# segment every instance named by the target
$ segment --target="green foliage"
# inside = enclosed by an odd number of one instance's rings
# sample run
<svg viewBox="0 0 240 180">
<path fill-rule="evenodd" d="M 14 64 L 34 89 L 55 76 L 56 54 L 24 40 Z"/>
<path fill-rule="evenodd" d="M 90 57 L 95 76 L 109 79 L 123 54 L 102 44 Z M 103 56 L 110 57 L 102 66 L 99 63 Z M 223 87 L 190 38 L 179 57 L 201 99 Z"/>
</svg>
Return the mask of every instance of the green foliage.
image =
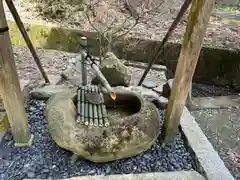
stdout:
<svg viewBox="0 0 240 180">
<path fill-rule="evenodd" d="M 31 0 L 34 1 L 36 4 L 37 2 L 37 9 L 40 13 L 42 15 L 47 18 L 51 18 L 56 20 L 63 19 L 71 18 L 72 16 L 80 11 L 84 11 L 83 10 L 82 0 Z"/>
</svg>

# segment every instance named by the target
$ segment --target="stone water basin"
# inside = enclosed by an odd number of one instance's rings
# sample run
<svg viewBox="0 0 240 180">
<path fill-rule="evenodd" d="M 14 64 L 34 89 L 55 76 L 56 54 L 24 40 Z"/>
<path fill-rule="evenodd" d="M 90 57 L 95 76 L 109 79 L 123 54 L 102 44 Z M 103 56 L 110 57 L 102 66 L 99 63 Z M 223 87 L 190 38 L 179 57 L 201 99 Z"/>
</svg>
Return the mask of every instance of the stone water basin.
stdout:
<svg viewBox="0 0 240 180">
<path fill-rule="evenodd" d="M 146 99 L 138 92 L 131 91 L 127 88 L 122 87 L 120 88 L 116 87 L 114 90 L 118 96 L 114 104 L 109 94 L 104 94 L 104 102 L 107 108 L 107 113 L 110 125 L 109 127 L 89 126 L 77 123 L 76 118 L 77 113 L 76 110 L 76 91 L 69 91 L 57 93 L 48 100 L 45 112 L 45 116 L 47 120 L 50 134 L 55 142 L 61 147 L 71 151 L 75 154 L 80 156 L 93 162 L 107 162 L 126 158 L 140 154 L 150 148 L 159 136 L 161 125 L 158 110 L 154 103 Z"/>
</svg>

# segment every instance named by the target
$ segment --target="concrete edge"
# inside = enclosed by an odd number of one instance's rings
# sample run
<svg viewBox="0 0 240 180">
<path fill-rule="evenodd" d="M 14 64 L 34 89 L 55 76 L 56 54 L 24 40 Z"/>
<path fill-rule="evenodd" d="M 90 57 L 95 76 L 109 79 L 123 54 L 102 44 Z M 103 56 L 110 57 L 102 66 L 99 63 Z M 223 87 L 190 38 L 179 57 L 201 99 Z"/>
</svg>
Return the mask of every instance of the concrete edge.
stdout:
<svg viewBox="0 0 240 180">
<path fill-rule="evenodd" d="M 221 108 L 222 109 L 232 107 L 239 108 L 240 104 L 240 95 L 238 94 L 236 95 L 223 96 L 205 97 L 192 97 L 191 103 L 189 103 L 188 108 L 190 110 L 208 109 L 217 109 Z"/>
<path fill-rule="evenodd" d="M 153 173 L 135 174 L 121 174 L 104 176 L 100 175 L 96 176 L 79 176 L 70 178 L 62 179 L 63 180 L 181 180 L 205 180 L 203 179 L 205 178 L 195 171 L 177 171 L 173 172 L 161 172 Z M 31 180 L 29 179 L 23 179 L 26 180 Z"/>
<path fill-rule="evenodd" d="M 185 136 L 186 140 L 187 146 L 192 152 L 196 158 L 198 162 L 198 167 L 196 167 L 199 172 L 204 175 L 206 179 L 211 180 L 234 180 L 234 178 L 226 167 L 224 163 L 221 159 L 220 157 L 200 128 L 195 120 L 195 119 L 191 114 L 185 106 L 181 118 L 180 128 Z"/>
</svg>

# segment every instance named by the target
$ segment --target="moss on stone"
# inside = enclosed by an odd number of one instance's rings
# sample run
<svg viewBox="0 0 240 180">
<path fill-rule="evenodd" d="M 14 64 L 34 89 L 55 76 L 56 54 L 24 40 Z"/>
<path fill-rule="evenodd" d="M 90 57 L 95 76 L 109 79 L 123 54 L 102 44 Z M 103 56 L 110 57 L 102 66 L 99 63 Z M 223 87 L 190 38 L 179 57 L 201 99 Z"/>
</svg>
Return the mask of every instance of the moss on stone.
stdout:
<svg viewBox="0 0 240 180">
<path fill-rule="evenodd" d="M 88 32 L 83 32 L 71 29 L 64 28 L 60 27 L 56 27 L 46 26 L 36 24 L 24 23 L 24 25 L 31 40 L 35 47 L 41 48 L 52 49 L 60 50 L 70 52 L 77 52 L 77 51 L 79 47 L 80 37 L 83 36 L 88 36 L 88 42 L 89 46 L 95 48 L 93 49 L 97 49 L 96 45 L 96 41 L 94 37 L 94 33 Z M 24 39 L 23 39 L 19 30 L 15 22 L 11 21 L 7 21 L 10 28 L 10 36 L 11 40 L 14 45 L 24 46 L 26 45 Z"/>
<path fill-rule="evenodd" d="M 217 4 L 219 5 L 216 5 L 215 9 L 220 12 L 228 12 L 239 13 L 240 15 L 240 10 L 238 6 L 237 5 L 235 6 L 226 5 L 222 4 Z"/>
</svg>

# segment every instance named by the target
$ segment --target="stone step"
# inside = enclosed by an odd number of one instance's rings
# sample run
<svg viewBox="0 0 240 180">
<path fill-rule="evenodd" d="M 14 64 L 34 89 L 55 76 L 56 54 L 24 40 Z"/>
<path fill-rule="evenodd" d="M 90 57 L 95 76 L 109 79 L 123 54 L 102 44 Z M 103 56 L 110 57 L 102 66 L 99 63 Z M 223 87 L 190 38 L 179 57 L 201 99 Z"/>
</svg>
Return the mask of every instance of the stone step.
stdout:
<svg viewBox="0 0 240 180">
<path fill-rule="evenodd" d="M 83 176 L 68 178 L 64 180 L 205 180 L 205 178 L 201 175 L 195 171 L 178 171 L 174 172 L 161 172 L 153 173 L 135 174 L 114 175 L 104 176 Z M 29 179 L 24 179 L 27 180 L 31 180 Z"/>
</svg>

